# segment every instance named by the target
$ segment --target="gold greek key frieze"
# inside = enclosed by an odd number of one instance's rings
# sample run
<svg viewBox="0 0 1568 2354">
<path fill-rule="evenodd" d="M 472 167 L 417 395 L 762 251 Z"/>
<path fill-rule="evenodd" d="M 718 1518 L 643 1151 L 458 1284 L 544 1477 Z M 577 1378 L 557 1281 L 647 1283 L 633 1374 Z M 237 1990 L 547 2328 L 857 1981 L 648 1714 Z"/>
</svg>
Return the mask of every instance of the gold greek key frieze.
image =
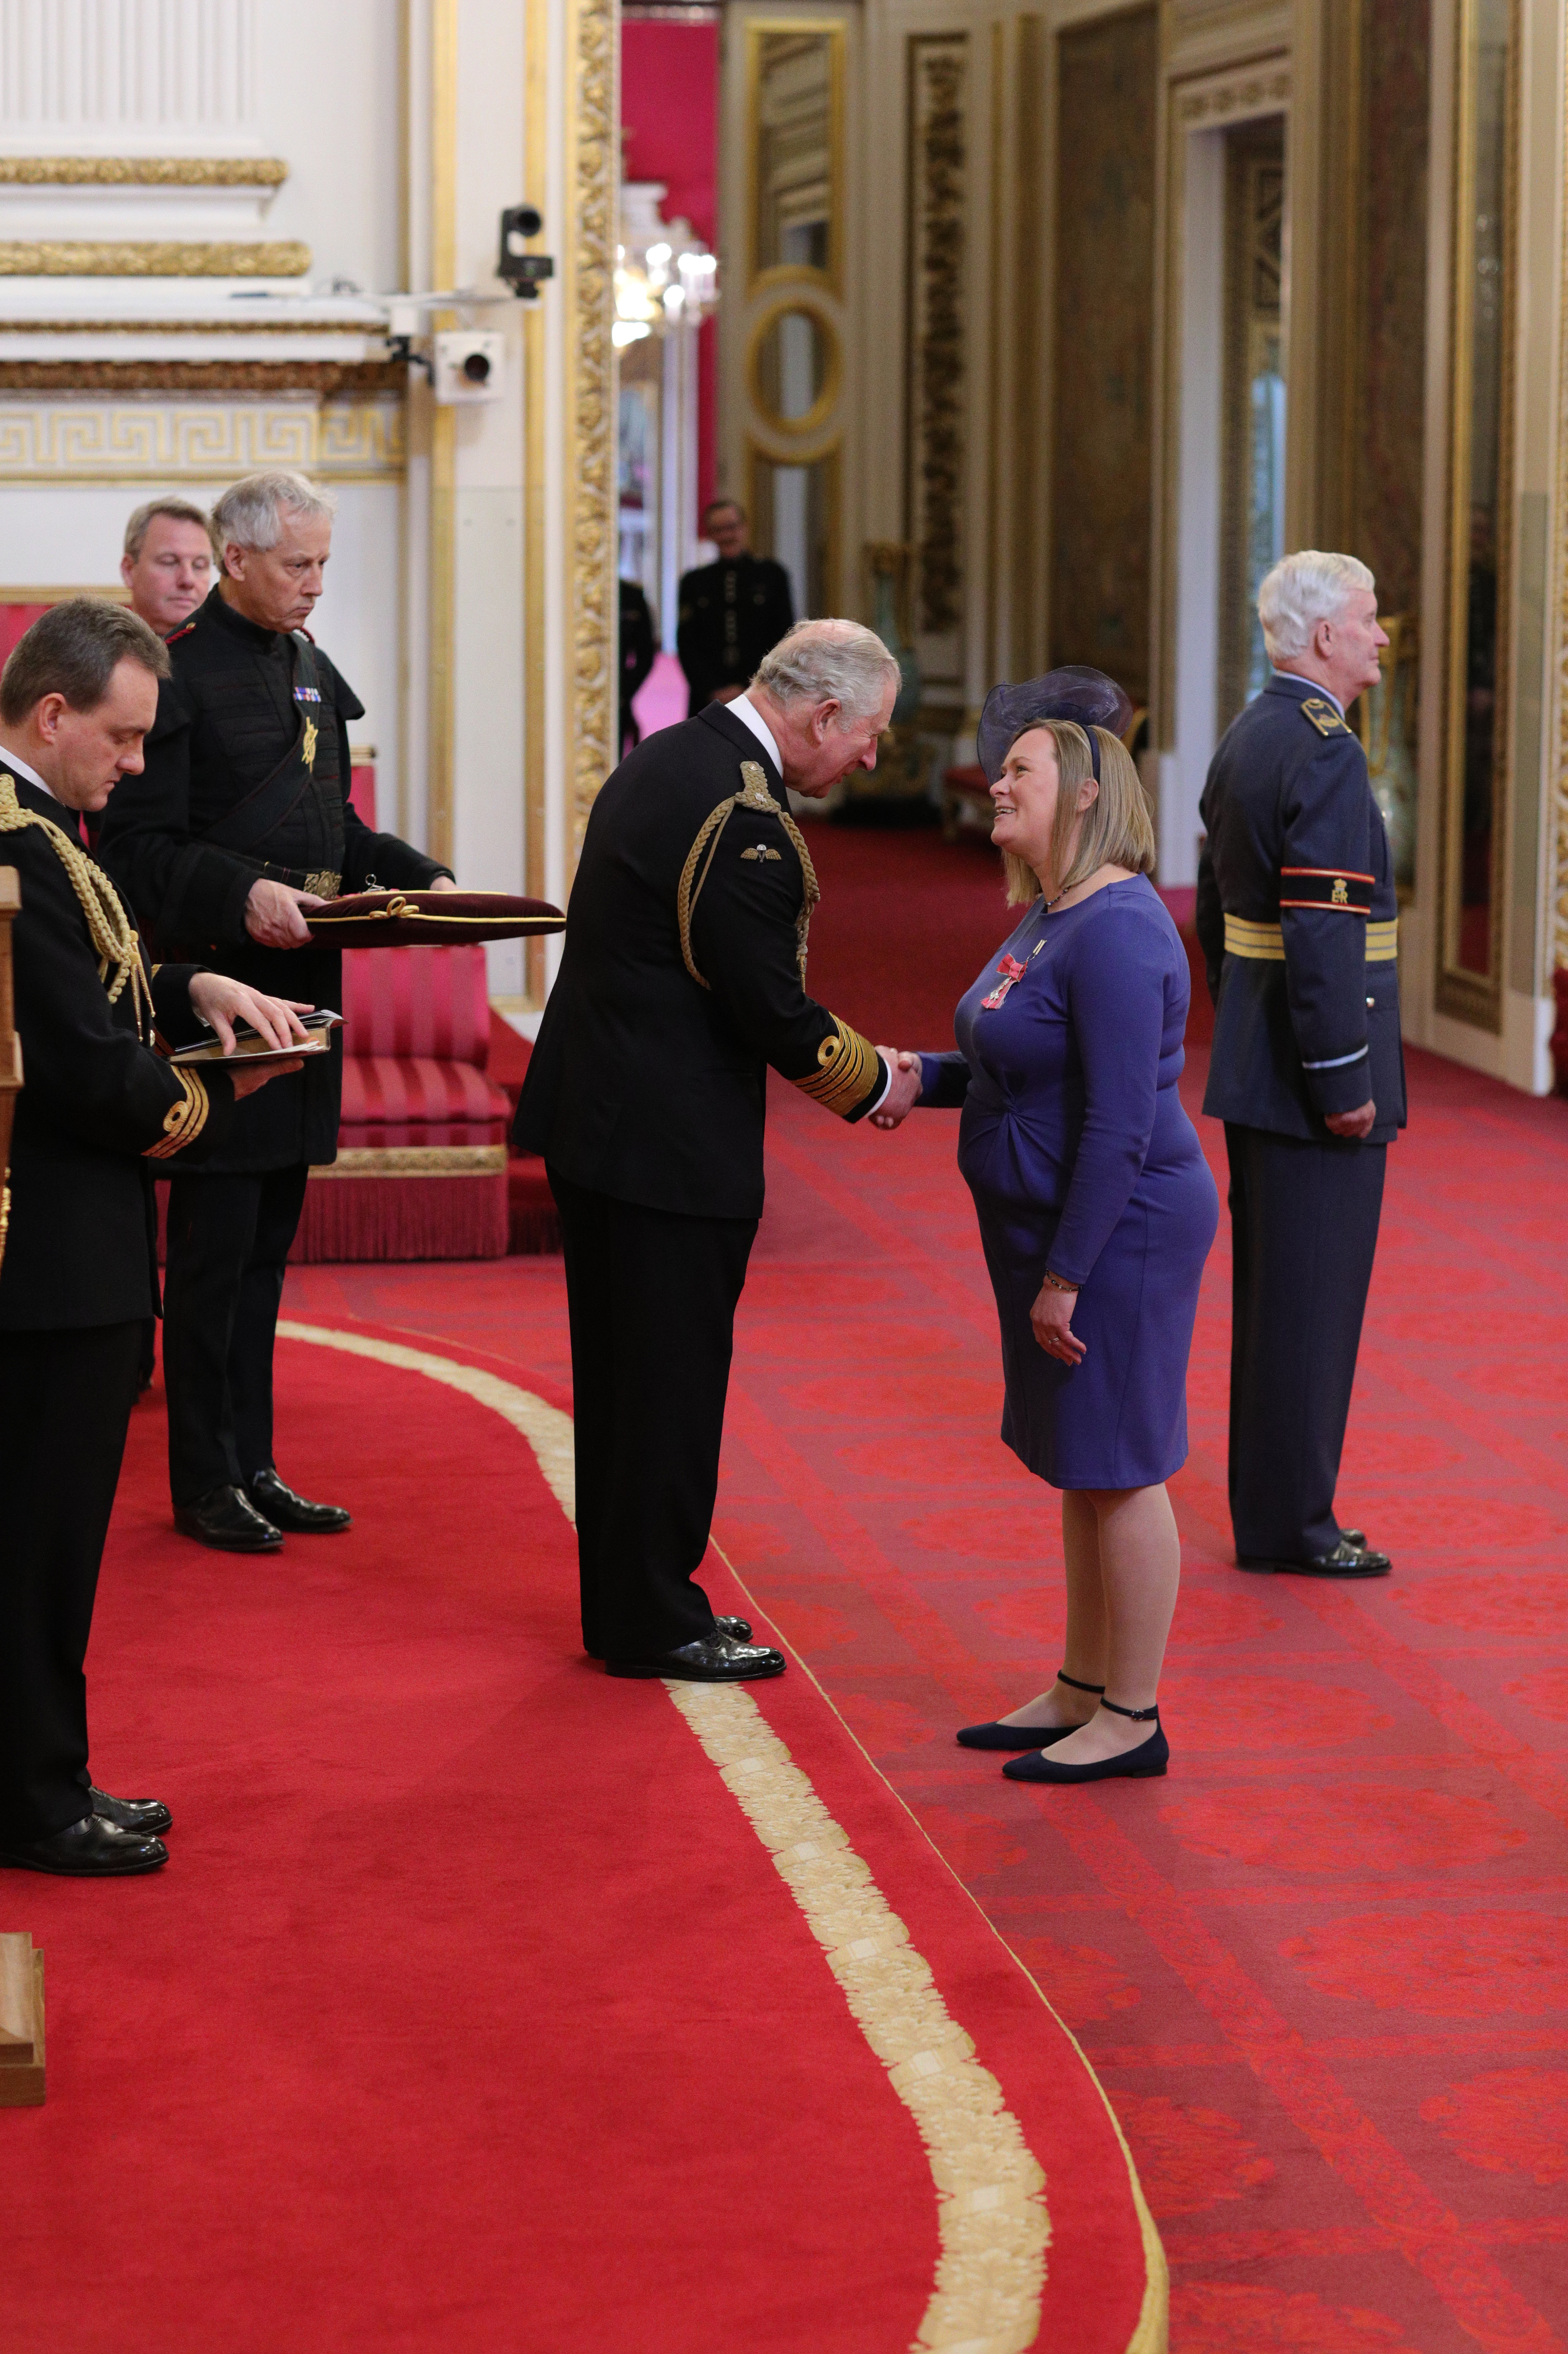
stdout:
<svg viewBox="0 0 1568 2354">
<path fill-rule="evenodd" d="M 400 477 L 405 464 L 404 403 L 391 400 L 318 406 L 312 402 L 118 405 L 83 401 L 30 407 L 0 401 L 0 481 L 207 481 L 273 467 L 288 467 L 329 479 L 385 479 Z"/>
<path fill-rule="evenodd" d="M 0 239 L 0 276 L 92 277 L 302 277 L 309 273 L 312 249 L 297 239 L 270 241 L 110 239 Z"/>
<path fill-rule="evenodd" d="M 0 157 L 0 186 L 57 186 L 278 187 L 289 177 L 289 165 L 282 160 L 216 156 L 11 156 Z"/>
<path fill-rule="evenodd" d="M 1039 2332 L 1050 2226 L 1044 2174 L 995 2077 L 979 2060 L 972 2040 L 950 2013 L 929 1967 L 848 1839 L 748 1694 L 737 1687 L 669 1683 L 665 1688 L 764 1845 L 818 1942 L 852 2015 L 920 2132 L 937 2195 L 939 2252 L 932 2293 L 914 2342 L 916 2349 L 970 2349 L 973 2354 L 1022 2354 Z"/>
<path fill-rule="evenodd" d="M 610 334 L 619 170 L 616 12 L 612 0 L 577 0 L 574 16 L 576 98 L 571 166 L 574 232 L 570 263 L 571 302 L 569 316 L 572 503 L 570 526 L 572 769 L 569 787 L 572 864 L 599 787 L 615 764 L 616 531 L 616 359 Z"/>
</svg>

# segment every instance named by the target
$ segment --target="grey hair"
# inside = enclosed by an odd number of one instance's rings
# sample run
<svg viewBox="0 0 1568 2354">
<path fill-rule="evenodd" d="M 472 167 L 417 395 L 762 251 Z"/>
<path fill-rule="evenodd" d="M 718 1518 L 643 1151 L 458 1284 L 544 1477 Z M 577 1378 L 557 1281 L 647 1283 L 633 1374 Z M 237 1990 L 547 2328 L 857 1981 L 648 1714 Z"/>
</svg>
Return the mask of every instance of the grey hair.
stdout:
<svg viewBox="0 0 1568 2354">
<path fill-rule="evenodd" d="M 291 470 L 273 470 L 248 476 L 230 487 L 214 505 L 211 521 L 213 537 L 220 554 L 231 543 L 246 549 L 265 551 L 276 546 L 281 535 L 283 512 L 310 518 L 333 518 L 338 506 L 335 493 L 314 486 L 304 475 Z"/>
<path fill-rule="evenodd" d="M 759 663 L 752 683 L 768 692 L 780 705 L 839 703 L 842 725 L 849 726 L 871 718 L 880 707 L 889 684 L 898 685 L 901 675 L 896 660 L 874 631 L 853 620 L 823 619 L 797 621 Z"/>
<path fill-rule="evenodd" d="M 1307 652 L 1319 621 L 1336 619 L 1351 594 L 1375 588 L 1374 576 L 1361 560 L 1343 554 L 1304 549 L 1285 556 L 1265 577 L 1258 594 L 1257 610 L 1268 654 L 1276 663 L 1298 656 Z"/>
</svg>

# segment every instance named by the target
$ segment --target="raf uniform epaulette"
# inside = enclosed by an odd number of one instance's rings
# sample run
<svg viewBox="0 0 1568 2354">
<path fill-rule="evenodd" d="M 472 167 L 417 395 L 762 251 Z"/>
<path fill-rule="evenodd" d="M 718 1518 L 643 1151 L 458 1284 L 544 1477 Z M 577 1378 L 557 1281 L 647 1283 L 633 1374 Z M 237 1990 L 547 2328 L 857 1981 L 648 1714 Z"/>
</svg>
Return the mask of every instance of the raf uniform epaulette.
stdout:
<svg viewBox="0 0 1568 2354">
<path fill-rule="evenodd" d="M 1304 699 L 1299 707 L 1303 716 L 1320 736 L 1328 737 L 1341 734 L 1350 735 L 1354 732 L 1333 704 L 1325 697 L 1313 696 Z"/>
</svg>

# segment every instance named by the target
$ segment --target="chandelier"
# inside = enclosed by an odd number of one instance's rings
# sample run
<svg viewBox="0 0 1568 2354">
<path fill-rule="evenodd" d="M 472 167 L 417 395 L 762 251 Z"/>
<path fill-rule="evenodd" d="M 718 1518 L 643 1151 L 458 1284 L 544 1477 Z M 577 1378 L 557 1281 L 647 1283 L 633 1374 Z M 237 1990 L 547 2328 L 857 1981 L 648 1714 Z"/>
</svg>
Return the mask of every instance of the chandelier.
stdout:
<svg viewBox="0 0 1568 2354">
<path fill-rule="evenodd" d="M 622 188 L 621 237 L 617 248 L 613 281 L 616 316 L 611 329 L 613 345 L 620 349 L 652 334 L 661 334 L 683 325 L 694 326 L 717 307 L 717 260 L 683 218 L 665 224 L 658 209 L 668 190 L 663 183 L 630 181 Z"/>
</svg>

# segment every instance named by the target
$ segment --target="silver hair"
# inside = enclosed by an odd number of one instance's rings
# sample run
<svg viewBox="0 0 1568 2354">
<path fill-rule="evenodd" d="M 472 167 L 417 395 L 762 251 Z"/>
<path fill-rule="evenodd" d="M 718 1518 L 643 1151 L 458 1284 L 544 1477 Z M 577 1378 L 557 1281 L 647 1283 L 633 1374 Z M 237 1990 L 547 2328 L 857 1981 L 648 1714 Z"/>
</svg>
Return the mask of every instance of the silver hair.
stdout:
<svg viewBox="0 0 1568 2354">
<path fill-rule="evenodd" d="M 890 683 L 896 690 L 901 674 L 895 659 L 874 631 L 854 621 L 834 618 L 798 621 L 761 661 L 752 683 L 768 692 L 780 705 L 839 703 L 842 726 L 853 726 L 873 716 L 880 708 Z"/>
<path fill-rule="evenodd" d="M 303 474 L 291 470 L 272 470 L 248 476 L 230 487 L 214 505 L 211 521 L 212 535 L 220 553 L 231 543 L 247 549 L 266 550 L 275 546 L 281 535 L 283 513 L 329 520 L 336 514 L 336 493 L 314 486 Z"/>
<path fill-rule="evenodd" d="M 1336 619 L 1351 593 L 1375 588 L 1373 573 L 1360 559 L 1342 554 L 1304 549 L 1285 556 L 1265 577 L 1258 594 L 1257 609 L 1268 653 L 1276 663 L 1299 656 L 1308 650 L 1319 621 Z"/>
</svg>

